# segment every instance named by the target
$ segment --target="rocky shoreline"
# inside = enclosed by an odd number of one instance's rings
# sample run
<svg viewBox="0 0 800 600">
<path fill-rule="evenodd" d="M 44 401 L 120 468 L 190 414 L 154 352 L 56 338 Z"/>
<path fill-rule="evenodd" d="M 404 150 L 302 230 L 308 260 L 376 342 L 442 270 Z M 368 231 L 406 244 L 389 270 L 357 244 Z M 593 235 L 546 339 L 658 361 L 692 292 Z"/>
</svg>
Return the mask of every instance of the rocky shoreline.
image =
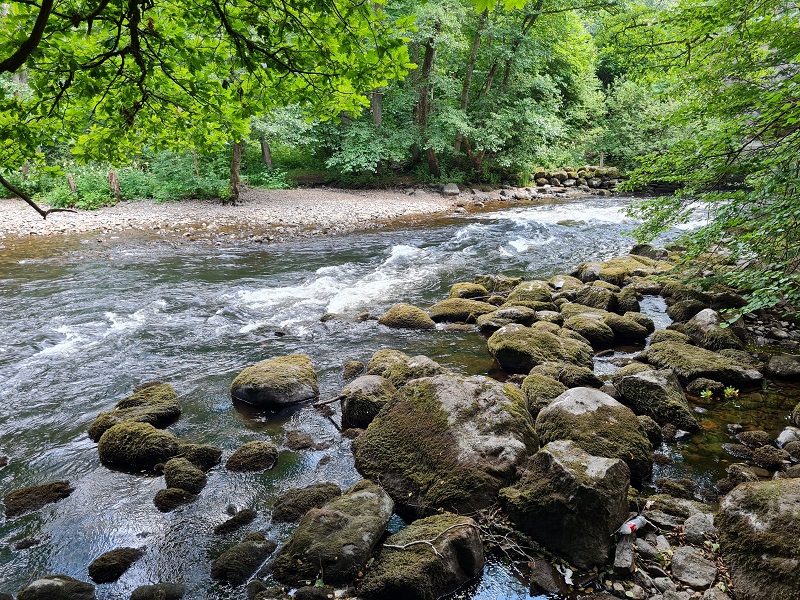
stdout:
<svg viewBox="0 0 800 600">
<path fill-rule="evenodd" d="M 249 367 L 231 382 L 231 398 L 273 411 L 307 401 L 339 418 L 363 480 L 346 491 L 329 482 L 291 490 L 276 501 L 272 520 L 299 521 L 296 531 L 279 549 L 264 531 L 251 531 L 210 564 L 211 578 L 235 587 L 247 584 L 241 595 L 256 600 L 288 600 L 287 588 L 299 588 L 293 598 L 351 597 L 437 599 L 479 576 L 490 551 L 522 564 L 533 594 L 555 594 L 588 599 L 634 598 L 640 600 L 797 600 L 800 523 L 800 403 L 787 418 L 788 424 L 776 439 L 763 430 L 731 429 L 731 454 L 738 457 L 712 491 L 688 479 L 651 479 L 654 462 L 666 458 L 655 449 L 690 436 L 704 425 L 689 400 L 713 401 L 763 385 L 765 380 L 800 381 L 799 330 L 789 322 L 775 324 L 766 313 L 729 328 L 720 327 L 719 310 L 744 305 L 733 290 L 701 291 L 668 277 L 673 267 L 669 253 L 639 246 L 632 254 L 601 263 L 583 263 L 573 272 L 541 281 L 491 275 L 452 284 L 449 297 L 426 309 L 398 304 L 376 320 L 382 327 L 412 330 L 477 330 L 488 336 L 487 349 L 508 376 L 508 381 L 455 374 L 430 358 L 387 349 L 346 365 L 345 386 L 336 398 L 320 400 L 316 371 L 307 355 L 282 356 Z M 181 404 L 171 385 L 149 382 L 96 418 L 88 432 L 107 468 L 163 473 L 166 485 L 152 500 L 165 513 L 197 500 L 212 469 L 259 472 L 273 468 L 280 450 L 268 441 L 249 441 L 224 460 L 220 448 L 187 443 L 167 430 L 181 415 Z M 67 497 L 74 491 L 69 482 L 57 481 L 6 495 L 6 518 L 15 518 Z M 95 586 L 61 575 L 42 578 L 18 593 L 18 600 L 95 598 Z M 120 547 L 97 557 L 87 569 L 95 583 L 114 581 L 147 550 Z M 631 343 L 642 350 L 608 378 L 593 374 L 593 355 Z M 659 332 L 639 307 L 645 294 L 664 297 L 673 324 Z M 135 589 L 130 599 L 183 598 L 181 582 L 164 582 Z M 244 529 L 257 513 L 244 508 L 218 527 L 220 533 Z M 392 513 L 401 516 L 410 526 L 386 538 L 385 531 Z M 315 447 L 312 440 L 296 440 L 298 449 Z M 645 493 L 642 481 L 656 486 L 658 494 Z"/>
</svg>

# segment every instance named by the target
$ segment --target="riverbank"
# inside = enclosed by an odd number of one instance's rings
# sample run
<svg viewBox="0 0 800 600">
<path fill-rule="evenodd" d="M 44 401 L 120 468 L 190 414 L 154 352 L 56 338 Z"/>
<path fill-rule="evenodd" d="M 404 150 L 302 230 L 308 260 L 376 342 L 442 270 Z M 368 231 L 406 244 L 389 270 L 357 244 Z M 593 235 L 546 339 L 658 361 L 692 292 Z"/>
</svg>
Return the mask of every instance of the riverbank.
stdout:
<svg viewBox="0 0 800 600">
<path fill-rule="evenodd" d="M 134 230 L 167 230 L 199 225 L 203 228 L 245 227 L 249 230 L 265 230 L 282 228 L 344 231 L 361 228 L 368 223 L 383 222 L 400 218 L 448 212 L 455 207 L 455 200 L 433 191 L 416 190 L 410 195 L 404 190 L 349 191 L 330 189 L 292 189 L 288 190 L 247 190 L 238 206 L 224 205 L 217 201 L 203 200 L 189 200 L 177 202 L 157 202 L 150 200 L 125 202 L 95 211 L 59 212 L 42 219 L 24 202 L 14 199 L 0 199 L 0 239 L 16 237 Z"/>
</svg>

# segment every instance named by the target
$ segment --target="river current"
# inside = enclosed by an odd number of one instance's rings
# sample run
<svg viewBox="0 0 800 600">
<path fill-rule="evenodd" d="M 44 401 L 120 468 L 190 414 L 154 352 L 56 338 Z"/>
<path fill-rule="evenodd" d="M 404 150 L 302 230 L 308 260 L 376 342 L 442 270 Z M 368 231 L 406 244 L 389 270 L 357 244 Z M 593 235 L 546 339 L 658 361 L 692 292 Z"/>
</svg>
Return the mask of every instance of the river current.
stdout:
<svg viewBox="0 0 800 600">
<path fill-rule="evenodd" d="M 584 260 L 604 260 L 628 251 L 634 241 L 627 235 L 636 224 L 622 213 L 629 199 L 617 197 L 521 206 L 369 232 L 322 236 L 271 245 L 239 240 L 216 246 L 184 242 L 179 238 L 125 234 L 99 243 L 94 236 L 44 239 L 0 253 L 0 455 L 8 455 L 11 463 L 0 471 L 0 496 L 18 488 L 66 478 L 76 489 L 70 497 L 31 514 L 0 522 L 0 591 L 14 593 L 43 574 L 58 573 L 88 581 L 86 565 L 103 552 L 122 546 L 145 547 L 146 553 L 115 583 L 98 586 L 98 599 L 127 598 L 138 585 L 168 581 L 186 583 L 190 600 L 244 598 L 244 591 L 216 584 L 210 580 L 210 562 L 245 532 L 214 536 L 212 529 L 229 517 L 229 508 L 256 508 L 259 516 L 249 529 L 259 529 L 281 542 L 292 527 L 270 523 L 269 508 L 279 492 L 319 481 L 333 481 L 345 488 L 359 479 L 348 446 L 332 422 L 308 406 L 275 414 L 232 404 L 227 386 L 239 371 L 257 361 L 297 352 L 310 355 L 319 375 L 322 399 L 335 396 L 342 387 L 341 366 L 347 360 L 366 360 L 381 347 L 426 355 L 459 373 L 499 375 L 479 332 L 408 332 L 385 329 L 373 320 L 357 321 L 356 315 L 365 312 L 378 316 L 395 303 L 404 302 L 426 307 L 445 297 L 450 284 L 489 272 L 535 278 L 568 272 Z M 308 431 L 326 449 L 292 452 L 284 449 L 275 468 L 264 473 L 232 473 L 216 466 L 197 501 L 171 513 L 159 513 L 152 501 L 157 490 L 165 487 L 163 477 L 114 471 L 102 465 L 86 431 L 94 417 L 130 393 L 135 385 L 154 379 L 172 384 L 183 405 L 183 417 L 168 429 L 180 437 L 224 448 L 223 461 L 243 442 L 265 438 L 283 448 L 286 430 Z M 529 598 L 527 590 L 504 565 L 493 561 L 464 598 Z M 321 323 L 327 312 L 342 316 Z M 15 550 L 21 540 L 34 545 Z"/>
</svg>

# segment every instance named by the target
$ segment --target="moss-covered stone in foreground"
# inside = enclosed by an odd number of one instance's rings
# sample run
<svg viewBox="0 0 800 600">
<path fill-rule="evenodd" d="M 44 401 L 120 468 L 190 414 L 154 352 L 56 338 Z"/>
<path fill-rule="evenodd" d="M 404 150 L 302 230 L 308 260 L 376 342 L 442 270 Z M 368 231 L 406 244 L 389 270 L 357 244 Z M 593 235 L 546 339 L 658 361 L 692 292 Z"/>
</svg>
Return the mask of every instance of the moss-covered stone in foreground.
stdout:
<svg viewBox="0 0 800 600">
<path fill-rule="evenodd" d="M 177 454 L 178 450 L 178 442 L 174 435 L 168 432 L 157 429 L 148 423 L 130 422 L 123 422 L 112 427 L 103 433 L 98 444 L 98 450 L 101 461 L 110 466 L 138 470 L 142 469 L 151 470 L 158 464 L 165 462 Z"/>
<path fill-rule="evenodd" d="M 233 398 L 262 408 L 275 409 L 317 397 L 319 393 L 317 378 L 310 358 L 302 354 L 295 354 L 265 361 L 246 368 L 231 382 L 230 393 Z"/>
<path fill-rule="evenodd" d="M 89 427 L 88 432 L 90 439 L 97 442 L 105 431 L 114 425 L 128 421 L 149 423 L 159 428 L 165 427 L 180 417 L 182 409 L 175 390 L 169 384 L 153 383 L 140 388 L 132 395 L 118 402 L 113 411 L 101 413 Z"/>
<path fill-rule="evenodd" d="M 592 347 L 575 340 L 560 337 L 552 333 L 515 324 L 510 324 L 496 331 L 488 340 L 488 350 L 505 370 L 512 373 L 528 373 L 535 366 L 544 362 L 563 361 L 590 368 L 592 367 Z"/>
<path fill-rule="evenodd" d="M 379 318 L 378 323 L 391 328 L 422 330 L 426 330 L 435 329 L 435 323 L 424 310 L 409 304 L 396 304 L 389 309 L 384 315 Z"/>
<path fill-rule="evenodd" d="M 649 364 L 662 368 L 673 369 L 681 383 L 685 385 L 689 382 L 700 377 L 707 378 L 737 387 L 751 387 L 760 384 L 763 379 L 762 374 L 751 366 L 734 360 L 712 351 L 682 343 L 666 341 L 650 345 L 643 355 Z"/>
</svg>

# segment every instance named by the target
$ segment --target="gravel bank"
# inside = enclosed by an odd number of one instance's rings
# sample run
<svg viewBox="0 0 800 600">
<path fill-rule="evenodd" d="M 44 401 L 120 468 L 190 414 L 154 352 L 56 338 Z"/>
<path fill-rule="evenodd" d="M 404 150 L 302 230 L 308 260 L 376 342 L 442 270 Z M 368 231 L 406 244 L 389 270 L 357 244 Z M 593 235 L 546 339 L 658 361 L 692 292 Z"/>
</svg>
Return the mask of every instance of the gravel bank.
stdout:
<svg viewBox="0 0 800 600">
<path fill-rule="evenodd" d="M 348 191 L 328 189 L 295 189 L 291 190 L 249 190 L 243 194 L 242 202 L 236 206 L 223 205 L 218 202 L 196 200 L 161 203 L 150 201 L 125 202 L 95 211 L 79 211 L 75 213 L 52 213 L 45 221 L 21 200 L 0 199 L 0 239 L 38 235 L 70 234 L 97 231 L 105 232 L 131 230 L 179 230 L 194 226 L 210 229 L 233 227 L 255 232 L 277 231 L 279 235 L 307 228 L 333 232 L 372 227 L 392 219 L 447 212 L 454 208 L 454 200 L 437 194 L 418 190 L 411 195 L 402 191 Z"/>
</svg>

